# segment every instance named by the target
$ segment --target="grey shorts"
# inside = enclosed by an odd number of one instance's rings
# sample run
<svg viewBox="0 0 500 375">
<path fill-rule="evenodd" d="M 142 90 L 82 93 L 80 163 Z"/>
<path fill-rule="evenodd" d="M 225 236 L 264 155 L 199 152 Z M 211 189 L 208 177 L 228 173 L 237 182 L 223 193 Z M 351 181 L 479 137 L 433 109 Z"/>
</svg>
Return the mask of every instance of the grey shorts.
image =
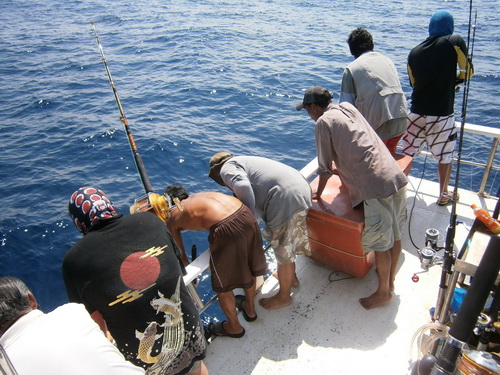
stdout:
<svg viewBox="0 0 500 375">
<path fill-rule="evenodd" d="M 362 245 L 365 252 L 374 251 L 386 251 L 393 247 L 395 241 L 401 240 L 401 234 L 407 217 L 406 202 L 406 185 L 387 198 L 377 199 L 369 199 L 364 201 L 364 206 L 365 226 L 362 233 Z"/>
<path fill-rule="evenodd" d="M 429 116 L 410 113 L 408 116 L 408 125 L 407 130 L 402 140 L 402 149 L 403 153 L 412 156 L 420 152 L 425 141 L 427 143 L 434 159 L 443 164 L 451 163 L 454 150 L 456 144 L 457 130 L 455 126 L 454 115 L 444 116 Z"/>
<path fill-rule="evenodd" d="M 275 230 L 270 230 L 269 228 L 265 227 L 263 231 L 263 235 L 273 249 L 277 262 L 282 265 L 289 264 L 295 262 L 297 255 L 304 255 L 311 256 L 311 251 L 307 229 L 307 224 L 306 220 L 307 214 L 307 210 L 296 213 L 284 226 L 283 226 Z"/>
</svg>

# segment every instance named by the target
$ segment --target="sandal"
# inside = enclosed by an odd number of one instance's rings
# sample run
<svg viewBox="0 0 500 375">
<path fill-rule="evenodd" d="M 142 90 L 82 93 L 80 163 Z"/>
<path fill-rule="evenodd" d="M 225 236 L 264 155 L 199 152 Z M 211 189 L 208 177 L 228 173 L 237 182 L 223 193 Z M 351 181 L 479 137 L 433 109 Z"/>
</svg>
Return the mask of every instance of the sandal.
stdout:
<svg viewBox="0 0 500 375">
<path fill-rule="evenodd" d="M 225 330 L 223 324 L 228 321 L 225 320 L 224 321 L 218 322 L 217 323 L 211 322 L 208 327 L 209 332 L 213 335 L 219 337 L 224 337 L 239 338 L 243 337 L 245 333 L 245 329 L 243 328 L 242 332 L 235 334 L 230 333 Z"/>
<path fill-rule="evenodd" d="M 437 203 L 439 206 L 444 206 L 450 203 L 456 202 L 455 201 L 453 198 L 453 192 L 443 192 L 440 197 Z M 456 197 L 456 201 L 458 201 L 460 197 L 460 196 L 457 192 Z"/>
<path fill-rule="evenodd" d="M 235 297 L 236 303 L 236 307 L 242 312 L 244 319 L 248 322 L 252 322 L 256 320 L 257 319 L 257 315 L 256 315 L 253 317 L 251 317 L 247 314 L 242 305 L 243 301 L 247 300 L 245 299 L 247 298 L 243 295 L 236 295 Z"/>
</svg>

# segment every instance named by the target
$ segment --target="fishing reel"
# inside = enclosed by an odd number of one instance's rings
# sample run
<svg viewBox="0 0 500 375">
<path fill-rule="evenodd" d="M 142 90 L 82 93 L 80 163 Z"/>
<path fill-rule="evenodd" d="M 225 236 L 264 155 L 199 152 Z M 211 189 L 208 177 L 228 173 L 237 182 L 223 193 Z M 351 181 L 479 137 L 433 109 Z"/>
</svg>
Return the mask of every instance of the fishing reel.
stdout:
<svg viewBox="0 0 500 375">
<path fill-rule="evenodd" d="M 162 220 L 166 223 L 170 215 L 170 211 L 177 207 L 179 210 L 183 211 L 183 207 L 180 201 L 177 197 L 172 199 L 168 196 L 155 193 L 147 193 L 147 194 L 135 200 L 133 205 L 130 208 L 130 213 L 132 214 L 140 212 L 150 212 L 154 214 Z"/>
<path fill-rule="evenodd" d="M 444 247 L 438 247 L 439 231 L 433 228 L 426 229 L 425 242 L 425 248 L 417 250 L 419 257 L 422 269 L 427 270 L 433 265 L 442 263 L 442 257 L 436 255 L 438 251 L 442 250 Z"/>
</svg>

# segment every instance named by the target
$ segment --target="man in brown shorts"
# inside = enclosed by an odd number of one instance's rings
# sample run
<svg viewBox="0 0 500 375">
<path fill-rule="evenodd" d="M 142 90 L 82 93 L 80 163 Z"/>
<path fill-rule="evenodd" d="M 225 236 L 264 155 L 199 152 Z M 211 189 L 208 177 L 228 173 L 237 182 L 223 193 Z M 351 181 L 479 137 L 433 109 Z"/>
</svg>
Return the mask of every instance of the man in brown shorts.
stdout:
<svg viewBox="0 0 500 375">
<path fill-rule="evenodd" d="M 210 264 L 212 287 L 217 294 L 220 306 L 228 320 L 208 325 L 210 332 L 217 336 L 226 336 L 240 339 L 246 332 L 240 324 L 236 312 L 236 306 L 241 309 L 245 320 L 254 321 L 257 317 L 254 302 L 256 291 L 255 277 L 267 273 L 267 267 L 260 228 L 252 212 L 237 198 L 217 192 L 205 192 L 189 195 L 181 185 L 169 185 L 165 190 L 165 197 L 172 200 L 176 198 L 182 201 L 182 210 L 172 205 L 173 209 L 168 214 L 167 225 L 183 254 L 183 262 L 187 265 L 188 261 L 186 256 L 181 234 L 182 230 L 197 231 L 209 230 Z M 235 297 L 233 292 L 234 288 L 243 288 L 245 295 Z"/>
</svg>

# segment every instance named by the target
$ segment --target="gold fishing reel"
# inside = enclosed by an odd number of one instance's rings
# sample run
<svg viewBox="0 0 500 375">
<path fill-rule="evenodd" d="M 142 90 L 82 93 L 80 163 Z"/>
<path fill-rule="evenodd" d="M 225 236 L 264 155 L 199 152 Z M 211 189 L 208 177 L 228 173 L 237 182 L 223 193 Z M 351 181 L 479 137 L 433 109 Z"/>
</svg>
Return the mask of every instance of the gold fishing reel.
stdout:
<svg viewBox="0 0 500 375">
<path fill-rule="evenodd" d="M 180 201 L 177 197 L 172 199 L 168 196 L 162 195 L 155 193 L 149 193 L 135 200 L 133 205 L 130 208 L 130 213 L 132 214 L 140 212 L 150 212 L 154 214 L 158 217 L 165 222 L 168 220 L 170 213 L 171 209 L 177 208 L 182 211 L 183 207 Z"/>
</svg>

